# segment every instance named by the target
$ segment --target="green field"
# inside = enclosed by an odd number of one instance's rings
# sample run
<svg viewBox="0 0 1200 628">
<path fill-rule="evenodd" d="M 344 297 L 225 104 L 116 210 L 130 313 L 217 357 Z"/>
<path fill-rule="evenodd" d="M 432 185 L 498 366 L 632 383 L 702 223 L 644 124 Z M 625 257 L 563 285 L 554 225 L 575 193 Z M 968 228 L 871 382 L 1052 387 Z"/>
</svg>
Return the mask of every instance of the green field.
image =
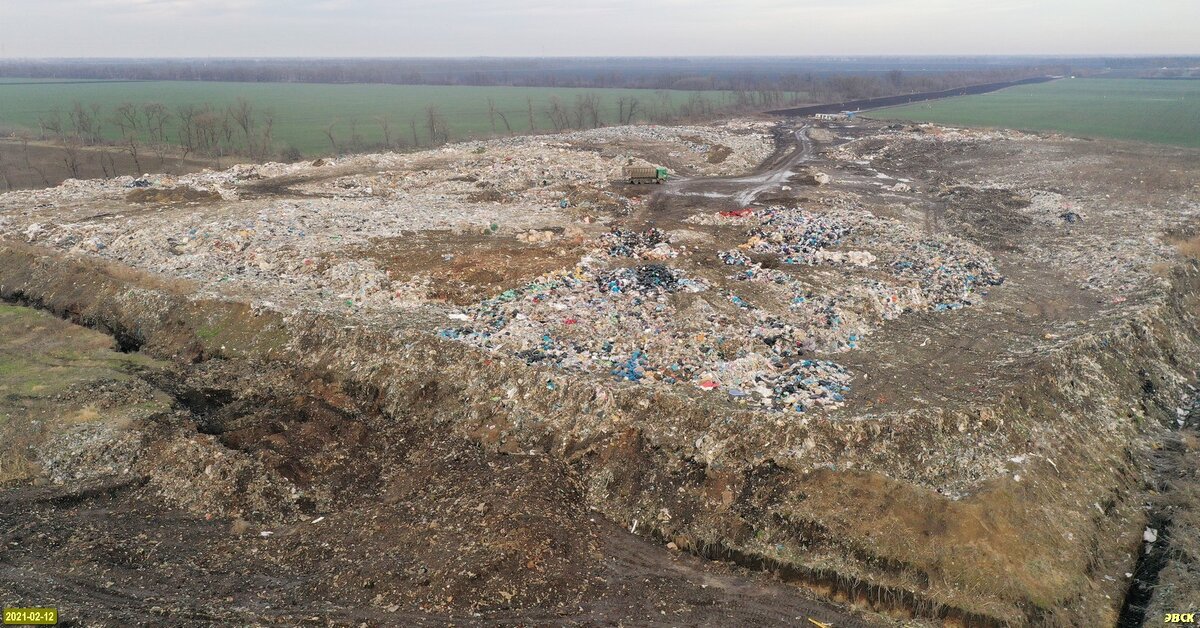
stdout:
<svg viewBox="0 0 1200 628">
<path fill-rule="evenodd" d="M 1074 136 L 1142 141 L 1200 148 L 1200 80 L 1092 79 L 1064 79 L 1047 83 L 1014 87 L 986 94 L 953 98 L 870 111 L 867 115 L 873 118 L 906 120 L 963 126 L 991 127 L 1060 132 Z"/>
<path fill-rule="evenodd" d="M 390 122 L 392 140 L 412 144 L 411 123 L 415 121 L 419 143 L 427 143 L 426 107 L 435 106 L 446 121 L 451 140 L 492 133 L 488 99 L 506 116 L 514 133 L 529 132 L 528 98 L 533 101 L 535 128 L 542 131 L 555 128 L 546 112 L 553 96 L 572 114 L 578 96 L 593 94 L 599 97 L 601 123 L 612 124 L 618 120 L 618 99 L 639 99 L 637 121 L 662 120 L 665 113 L 678 112 L 700 97 L 713 109 L 728 104 L 731 94 L 724 92 L 696 92 L 608 89 L 371 85 L 192 82 L 122 82 L 58 83 L 0 78 L 0 129 L 38 131 L 40 119 L 58 108 L 64 120 L 75 102 L 99 105 L 106 121 L 122 103 L 161 103 L 174 112 L 179 106 L 209 104 L 221 111 L 243 98 L 260 114 L 270 111 L 274 118 L 274 144 L 277 148 L 294 147 L 307 155 L 328 154 L 332 149 L 325 132 L 332 123 L 339 145 L 363 147 L 383 142 L 383 131 L 377 119 L 384 117 Z M 121 137 L 117 126 L 109 120 L 102 128 L 103 136 L 113 141 Z M 498 115 L 494 121 L 499 133 L 505 133 L 504 121 Z M 175 119 L 168 126 L 168 136 L 175 142 Z M 360 135 L 360 142 L 352 142 L 352 135 Z"/>
</svg>

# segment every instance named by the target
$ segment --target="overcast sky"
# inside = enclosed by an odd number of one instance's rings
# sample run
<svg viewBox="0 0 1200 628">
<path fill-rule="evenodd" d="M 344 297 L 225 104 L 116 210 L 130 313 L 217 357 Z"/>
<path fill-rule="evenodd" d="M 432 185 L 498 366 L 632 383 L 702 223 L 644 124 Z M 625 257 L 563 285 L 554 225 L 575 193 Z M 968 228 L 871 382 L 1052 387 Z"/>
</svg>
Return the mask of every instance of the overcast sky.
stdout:
<svg viewBox="0 0 1200 628">
<path fill-rule="evenodd" d="M 697 0 L 139 0 L 0 0 L 0 57 L 183 56 L 480 56 L 942 54 L 1200 54 L 1200 0 Z"/>
</svg>

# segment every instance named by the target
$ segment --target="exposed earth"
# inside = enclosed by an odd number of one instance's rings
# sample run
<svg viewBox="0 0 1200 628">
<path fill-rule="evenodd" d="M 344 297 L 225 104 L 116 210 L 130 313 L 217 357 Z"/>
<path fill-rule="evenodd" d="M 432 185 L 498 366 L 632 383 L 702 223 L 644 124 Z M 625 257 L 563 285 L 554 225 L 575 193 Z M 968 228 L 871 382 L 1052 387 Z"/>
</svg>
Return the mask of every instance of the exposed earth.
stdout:
<svg viewBox="0 0 1200 628">
<path fill-rule="evenodd" d="M 54 606 L 78 624 L 467 625 L 1138 625 L 1147 608 L 1190 613 L 1197 585 L 1195 459 L 1200 410 L 1195 390 L 1200 334 L 1200 151 L 1007 132 L 856 122 L 737 120 L 711 126 L 622 128 L 458 144 L 423 153 L 368 155 L 292 165 L 264 164 L 184 175 L 67 182 L 56 188 L 0 194 L 0 469 L 0 599 L 5 605 Z M 619 170 L 628 164 L 666 165 L 673 177 L 663 185 L 626 185 Z"/>
</svg>

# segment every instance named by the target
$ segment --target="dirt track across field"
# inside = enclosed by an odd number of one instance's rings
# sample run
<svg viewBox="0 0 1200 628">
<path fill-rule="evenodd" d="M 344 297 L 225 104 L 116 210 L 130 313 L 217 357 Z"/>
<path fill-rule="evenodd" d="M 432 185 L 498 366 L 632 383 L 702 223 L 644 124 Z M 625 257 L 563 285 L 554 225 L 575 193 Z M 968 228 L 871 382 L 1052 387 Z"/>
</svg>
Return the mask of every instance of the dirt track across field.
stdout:
<svg viewBox="0 0 1200 628">
<path fill-rule="evenodd" d="M 947 90 L 856 100 L 830 104 L 816 105 L 772 111 L 771 114 L 793 117 L 813 116 L 817 114 L 838 113 L 849 111 L 858 111 L 880 108 L 957 96 L 984 94 L 1015 86 L 1040 83 L 1055 80 L 1056 77 L 1045 76 L 993 83 L 969 86 Z"/>
</svg>

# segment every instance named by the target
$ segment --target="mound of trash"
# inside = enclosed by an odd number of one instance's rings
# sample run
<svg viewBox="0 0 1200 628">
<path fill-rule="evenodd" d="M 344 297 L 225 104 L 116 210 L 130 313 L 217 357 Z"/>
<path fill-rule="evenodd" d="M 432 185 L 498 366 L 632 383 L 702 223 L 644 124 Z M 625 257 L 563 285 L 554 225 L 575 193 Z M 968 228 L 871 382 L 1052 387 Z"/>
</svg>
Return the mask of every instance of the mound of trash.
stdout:
<svg viewBox="0 0 1200 628">
<path fill-rule="evenodd" d="M 648 385 L 688 385 L 707 392 L 719 391 L 739 403 L 799 412 L 843 402 L 854 375 L 820 355 L 854 349 L 883 322 L 916 310 L 950 311 L 977 302 L 988 287 L 1003 281 L 985 252 L 953 237 L 924 238 L 899 223 L 863 212 L 840 210 L 817 213 L 798 208 L 772 207 L 747 215 L 746 243 L 717 255 L 732 270 L 729 287 L 716 286 L 666 262 L 679 257 L 667 234 L 656 228 L 640 231 L 615 229 L 599 237 L 591 253 L 573 270 L 556 272 L 451 315 L 459 324 L 442 329 L 441 336 L 536 363 Z M 839 280 L 832 284 L 815 282 L 787 266 L 837 268 Z M 750 255 L 775 259 L 782 267 L 766 268 Z M 736 287 L 742 282 L 755 289 L 747 293 Z M 629 259 L 654 262 L 627 266 Z"/>
</svg>

